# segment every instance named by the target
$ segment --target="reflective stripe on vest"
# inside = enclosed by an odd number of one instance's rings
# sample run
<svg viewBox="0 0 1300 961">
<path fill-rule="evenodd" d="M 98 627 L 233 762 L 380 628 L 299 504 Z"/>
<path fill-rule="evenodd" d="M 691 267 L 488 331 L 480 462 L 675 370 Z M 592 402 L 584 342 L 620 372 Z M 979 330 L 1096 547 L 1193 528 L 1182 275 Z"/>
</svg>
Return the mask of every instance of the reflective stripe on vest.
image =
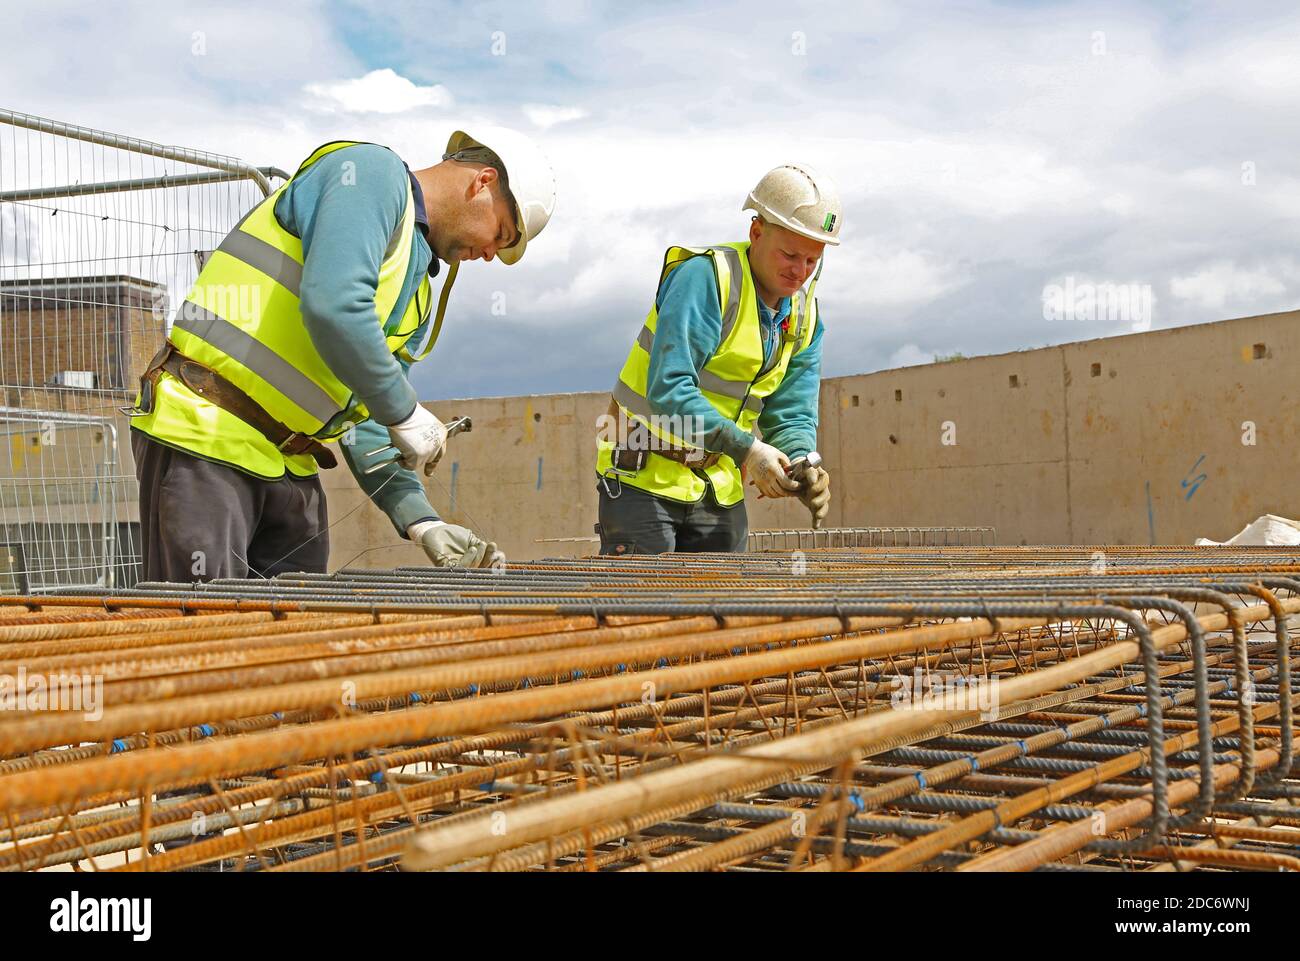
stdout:
<svg viewBox="0 0 1300 961">
<path fill-rule="evenodd" d="M 704 390 L 745 401 L 747 407 L 761 413 L 762 400 L 750 394 L 750 381 L 729 381 L 705 367 L 697 373 L 699 386 Z M 636 393 L 619 381 L 615 389 L 615 398 L 623 402 L 620 396 L 628 398 L 627 407 L 637 413 L 649 416 L 649 410 Z M 647 354 L 653 349 L 654 332 L 647 326 L 642 326 L 636 341 Z M 731 325 L 727 325 L 724 319 L 724 330 L 729 332 Z"/>
<path fill-rule="evenodd" d="M 739 313 L 740 301 L 746 264 L 742 266 L 742 261 L 747 259 L 735 248 L 723 245 L 717 245 L 709 249 L 721 252 L 726 263 L 728 276 L 728 291 L 725 306 L 722 311 L 722 321 L 720 343 L 725 343 L 735 323 Z"/>
<path fill-rule="evenodd" d="M 233 229 L 216 250 L 256 268 L 290 291 L 296 297 L 300 297 L 300 293 L 303 265 L 265 241 L 239 229 Z"/>
<path fill-rule="evenodd" d="M 293 177 L 245 215 L 208 259 L 176 316 L 168 337 L 183 354 L 217 371 L 249 395 L 273 417 L 293 430 L 328 441 L 369 416 L 365 408 L 333 373 L 312 343 L 301 313 L 300 296 L 304 262 L 301 239 L 283 228 L 274 214 L 275 205 L 289 185 L 325 155 L 360 142 L 340 141 L 318 147 L 300 166 Z M 305 455 L 287 458 L 252 428 L 189 391 L 185 386 L 167 377 L 169 388 L 158 391 L 161 405 L 185 405 L 187 411 L 165 410 L 133 420 L 132 426 L 167 443 L 263 477 L 315 473 L 315 462 Z M 415 242 L 414 197 L 408 178 L 404 210 L 380 264 L 375 293 L 375 315 L 389 349 L 406 360 L 413 359 L 406 349 L 409 340 L 427 319 L 432 299 L 428 275 L 422 276 L 400 317 L 393 314 L 409 270 Z"/>
<path fill-rule="evenodd" d="M 256 372 L 294 403 L 323 423 L 335 415 L 339 409 L 333 398 L 291 364 L 245 331 L 222 317 L 190 301 L 184 301 L 174 321 L 174 328 L 190 333 L 224 353 L 251 371 Z"/>
<path fill-rule="evenodd" d="M 659 283 L 683 262 L 699 255 L 712 258 L 723 325 L 719 346 L 696 376 L 702 394 L 716 410 L 747 432 L 752 431 L 763 408 L 763 399 L 779 387 L 794 353 L 810 345 L 816 325 L 816 302 L 810 293 L 799 292 L 792 300 L 788 331 L 774 351 L 772 361 L 766 365 L 755 291 L 747 257 L 747 242 L 699 248 L 673 247 L 667 251 Z M 635 475 L 622 477 L 622 482 L 666 498 L 688 502 L 700 500 L 710 483 L 720 504 L 729 505 L 744 499 L 738 467 L 725 455 L 712 467 L 697 471 L 651 453 L 644 468 Z M 675 447 L 700 446 L 699 438 L 682 437 L 673 431 L 678 422 L 655 417 L 645 393 L 658 314 L 655 306 L 639 332 L 612 392 L 623 413 L 648 429 L 659 440 Z M 604 474 L 611 466 L 612 440 L 598 442 L 597 472 Z"/>
</svg>

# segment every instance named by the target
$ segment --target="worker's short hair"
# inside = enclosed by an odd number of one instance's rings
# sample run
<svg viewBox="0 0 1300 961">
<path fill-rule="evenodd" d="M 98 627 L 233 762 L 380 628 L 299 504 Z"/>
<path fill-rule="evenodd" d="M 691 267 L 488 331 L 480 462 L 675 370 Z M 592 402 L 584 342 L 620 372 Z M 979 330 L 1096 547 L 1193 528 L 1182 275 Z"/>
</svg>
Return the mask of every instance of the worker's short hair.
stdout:
<svg viewBox="0 0 1300 961">
<path fill-rule="evenodd" d="M 443 160 L 480 164 L 490 166 L 496 170 L 503 184 L 508 183 L 508 176 L 504 164 L 496 153 L 486 147 L 480 146 L 463 148 L 453 153 L 443 154 Z"/>
</svg>

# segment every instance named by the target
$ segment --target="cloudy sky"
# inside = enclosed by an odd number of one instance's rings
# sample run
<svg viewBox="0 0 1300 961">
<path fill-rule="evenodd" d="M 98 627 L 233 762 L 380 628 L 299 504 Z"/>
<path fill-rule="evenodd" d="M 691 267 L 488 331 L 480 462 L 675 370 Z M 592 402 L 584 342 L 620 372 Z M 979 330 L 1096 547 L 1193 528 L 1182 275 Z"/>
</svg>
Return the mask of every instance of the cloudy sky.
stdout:
<svg viewBox="0 0 1300 961">
<path fill-rule="evenodd" d="M 935 355 L 997 352 L 1293 308 L 1300 292 L 1300 12 L 1292 2 L 1000 2 L 711 3 L 445 2 L 362 0 L 196 3 L 5 3 L 6 30 L 0 32 L 0 106 L 288 169 L 326 140 L 349 138 L 386 142 L 415 168 L 436 161 L 451 129 L 489 123 L 516 126 L 536 136 L 554 159 L 561 191 L 553 223 L 517 268 L 472 263 L 461 273 L 439 349 L 415 373 L 425 399 L 608 388 L 651 302 L 663 249 L 671 243 L 708 243 L 744 238 L 742 199 L 765 169 L 800 159 L 835 177 L 844 200 L 843 245 L 829 253 L 818 293 L 828 328 L 825 375 L 847 374 L 928 361 Z M 1150 313 L 1045 317 L 1044 294 L 1108 285 L 1140 294 Z"/>
</svg>

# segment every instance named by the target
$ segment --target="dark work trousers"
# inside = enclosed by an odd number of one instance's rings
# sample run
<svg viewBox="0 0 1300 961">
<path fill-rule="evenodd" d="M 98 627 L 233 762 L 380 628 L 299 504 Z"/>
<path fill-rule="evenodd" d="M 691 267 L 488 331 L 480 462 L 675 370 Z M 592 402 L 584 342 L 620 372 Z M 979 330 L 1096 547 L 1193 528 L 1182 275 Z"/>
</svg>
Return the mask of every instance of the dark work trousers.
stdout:
<svg viewBox="0 0 1300 961">
<path fill-rule="evenodd" d="M 603 483 L 598 482 L 601 553 L 606 555 L 655 554 L 674 552 L 743 552 L 746 547 L 748 523 L 744 500 L 731 507 L 717 505 L 711 488 L 699 502 L 684 503 L 657 497 L 611 478 L 608 484 L 617 496 L 612 496 Z"/>
<path fill-rule="evenodd" d="M 131 439 L 139 484 L 143 573 L 145 581 L 189 582 L 217 578 L 269 577 L 286 572 L 326 573 L 328 557 L 328 523 L 325 496 L 318 477 L 300 478 L 288 474 L 279 480 L 267 481 L 171 448 L 133 429 Z"/>
</svg>

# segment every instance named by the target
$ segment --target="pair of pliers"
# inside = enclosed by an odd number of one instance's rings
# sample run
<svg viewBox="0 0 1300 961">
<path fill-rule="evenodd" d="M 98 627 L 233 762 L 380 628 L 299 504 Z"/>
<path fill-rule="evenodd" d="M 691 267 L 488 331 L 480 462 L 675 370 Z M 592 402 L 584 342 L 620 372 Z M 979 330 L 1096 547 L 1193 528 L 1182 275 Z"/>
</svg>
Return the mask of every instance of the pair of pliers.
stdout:
<svg viewBox="0 0 1300 961">
<path fill-rule="evenodd" d="M 394 455 L 371 465 L 364 470 L 364 474 L 369 475 L 400 460 L 402 456 L 394 445 L 389 444 L 368 452 L 365 456 L 369 458 L 387 451 L 395 451 Z M 445 425 L 447 439 L 460 432 L 469 432 L 472 428 L 472 419 L 468 416 L 464 416 L 453 419 Z"/>
</svg>

